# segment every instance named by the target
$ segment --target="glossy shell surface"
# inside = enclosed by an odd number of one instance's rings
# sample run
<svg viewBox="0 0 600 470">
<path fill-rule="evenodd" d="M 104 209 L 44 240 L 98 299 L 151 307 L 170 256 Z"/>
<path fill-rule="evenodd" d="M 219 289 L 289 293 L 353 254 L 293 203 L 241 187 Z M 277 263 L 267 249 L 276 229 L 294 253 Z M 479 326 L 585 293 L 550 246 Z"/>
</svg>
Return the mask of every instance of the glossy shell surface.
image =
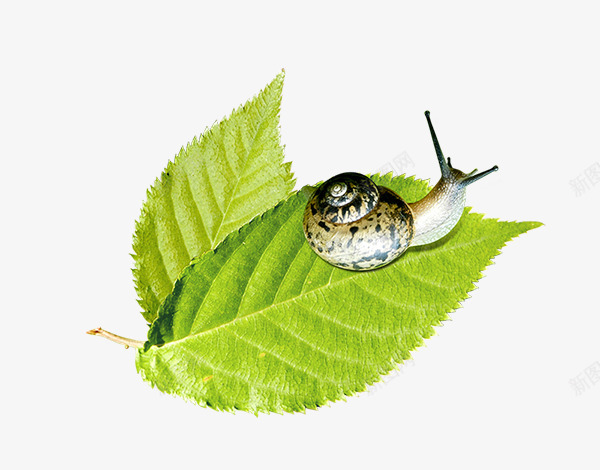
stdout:
<svg viewBox="0 0 600 470">
<path fill-rule="evenodd" d="M 366 176 L 356 173 L 343 173 L 332 178 L 324 183 L 314 192 L 305 209 L 303 223 L 305 235 L 310 246 L 321 258 L 333 265 L 344 269 L 360 271 L 375 269 L 387 265 L 399 257 L 409 247 L 413 234 L 413 217 L 411 209 L 399 195 L 387 188 L 377 186 Z"/>
</svg>

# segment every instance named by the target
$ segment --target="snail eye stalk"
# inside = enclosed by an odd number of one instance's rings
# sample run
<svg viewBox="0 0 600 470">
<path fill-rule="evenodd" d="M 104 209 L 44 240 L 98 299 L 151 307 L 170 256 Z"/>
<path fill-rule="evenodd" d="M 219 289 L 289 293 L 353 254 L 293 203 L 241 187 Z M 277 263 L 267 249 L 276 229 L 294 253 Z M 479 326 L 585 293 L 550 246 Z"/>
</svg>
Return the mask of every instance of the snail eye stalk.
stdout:
<svg viewBox="0 0 600 470">
<path fill-rule="evenodd" d="M 430 112 L 425 110 L 425 115 L 427 120 L 430 132 L 438 160 L 443 178 L 448 178 L 451 174 L 450 169 L 452 168 L 450 164 L 450 159 L 446 160 L 444 156 L 442 151 L 434 129 L 430 117 Z"/>
<path fill-rule="evenodd" d="M 491 168 L 485 171 L 478 173 L 474 173 L 478 170 L 475 170 L 467 175 L 462 179 L 461 178 L 460 183 L 465 186 L 466 186 L 488 175 L 489 174 L 498 170 L 498 166 L 496 165 Z"/>
</svg>

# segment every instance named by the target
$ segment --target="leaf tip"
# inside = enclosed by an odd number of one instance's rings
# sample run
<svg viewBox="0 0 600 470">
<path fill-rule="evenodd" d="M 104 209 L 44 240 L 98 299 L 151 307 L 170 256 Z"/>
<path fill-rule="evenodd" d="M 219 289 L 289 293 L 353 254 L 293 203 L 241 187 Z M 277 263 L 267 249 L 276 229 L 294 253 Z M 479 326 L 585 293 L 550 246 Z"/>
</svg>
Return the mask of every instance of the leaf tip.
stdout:
<svg viewBox="0 0 600 470">
<path fill-rule="evenodd" d="M 526 222 L 532 227 L 529 229 L 533 229 L 541 227 L 545 225 L 544 223 L 537 221 L 528 221 L 530 222 Z"/>
</svg>

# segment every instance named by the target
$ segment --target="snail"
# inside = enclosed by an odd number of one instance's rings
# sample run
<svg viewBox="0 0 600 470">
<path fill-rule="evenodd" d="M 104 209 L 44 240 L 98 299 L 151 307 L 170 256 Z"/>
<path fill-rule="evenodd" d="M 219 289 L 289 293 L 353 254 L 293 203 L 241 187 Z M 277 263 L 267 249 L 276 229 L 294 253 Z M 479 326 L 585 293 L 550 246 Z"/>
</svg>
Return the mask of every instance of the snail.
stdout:
<svg viewBox="0 0 600 470">
<path fill-rule="evenodd" d="M 407 203 L 395 192 L 385 187 L 378 186 L 367 176 L 357 173 L 342 173 L 331 178 L 318 187 L 306 205 L 303 221 L 304 233 L 309 244 L 316 254 L 329 263 L 340 268 L 356 271 L 364 271 L 379 268 L 392 262 L 402 255 L 409 247 L 433 243 L 449 233 L 458 222 L 465 208 L 466 186 L 497 170 L 497 165 L 478 174 L 476 169 L 467 174 L 451 166 L 450 158 L 444 157 L 432 124 L 429 111 L 425 111 L 426 117 L 441 171 L 441 178 L 431 191 L 422 199 L 413 203 Z"/>
</svg>

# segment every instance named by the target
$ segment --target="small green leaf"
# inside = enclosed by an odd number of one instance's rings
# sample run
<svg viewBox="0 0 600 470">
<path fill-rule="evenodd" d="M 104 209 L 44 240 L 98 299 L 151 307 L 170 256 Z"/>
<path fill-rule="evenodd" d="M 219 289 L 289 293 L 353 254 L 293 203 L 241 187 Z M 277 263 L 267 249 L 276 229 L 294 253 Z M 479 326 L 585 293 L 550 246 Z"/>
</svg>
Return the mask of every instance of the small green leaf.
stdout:
<svg viewBox="0 0 600 470">
<path fill-rule="evenodd" d="M 279 113 L 284 75 L 281 73 L 253 99 L 233 112 L 230 117 L 220 122 L 186 146 L 166 168 L 150 189 L 135 231 L 133 247 L 135 264 L 134 280 L 144 318 L 150 323 L 156 318 L 158 307 L 172 290 L 174 281 L 191 259 L 216 247 L 226 236 L 288 196 L 293 189 L 294 183 L 289 164 L 283 164 L 283 151 L 279 137 Z"/>
<path fill-rule="evenodd" d="M 541 224 L 534 222 L 500 222 L 466 210 L 456 229 L 436 244 L 412 249 L 394 263 L 382 269 L 368 272 L 352 272 L 332 267 L 314 254 L 304 239 L 302 217 L 307 198 L 305 190 L 300 192 L 230 235 L 216 249 L 201 256 L 183 271 L 171 293 L 160 308 L 159 315 L 149 331 L 149 340 L 137 356 L 136 365 L 144 379 L 163 391 L 176 394 L 214 409 L 260 412 L 298 411 L 319 406 L 365 390 L 367 385 L 378 381 L 434 333 L 434 328 L 464 301 L 484 269 L 508 240 Z M 374 176 L 375 183 L 391 188 L 411 202 L 428 192 L 427 183 L 418 180 Z"/>
</svg>

